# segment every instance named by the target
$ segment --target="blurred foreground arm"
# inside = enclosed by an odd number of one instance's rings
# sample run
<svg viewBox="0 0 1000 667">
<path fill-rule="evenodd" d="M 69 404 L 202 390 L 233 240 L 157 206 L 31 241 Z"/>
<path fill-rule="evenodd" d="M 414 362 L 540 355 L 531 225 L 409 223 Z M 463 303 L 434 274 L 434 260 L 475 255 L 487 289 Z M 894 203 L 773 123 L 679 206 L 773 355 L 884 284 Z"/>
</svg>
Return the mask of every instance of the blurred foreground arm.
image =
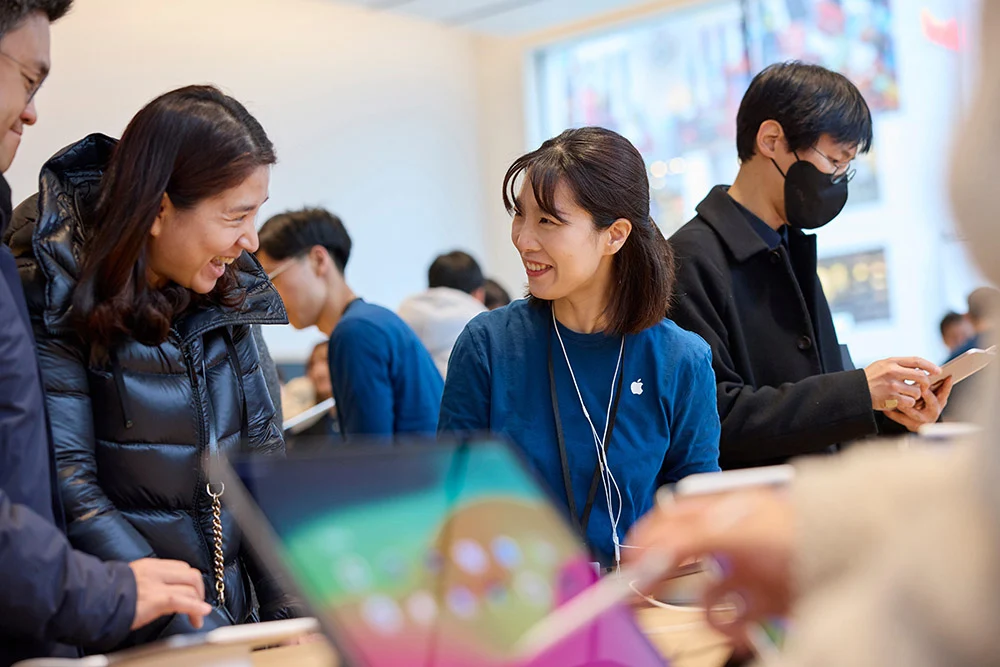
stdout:
<svg viewBox="0 0 1000 667">
<path fill-rule="evenodd" d="M 711 604 L 727 594 L 742 595 L 747 607 L 740 623 L 722 629 L 739 640 L 747 623 L 790 612 L 794 623 L 781 664 L 820 667 L 843 665 L 858 667 L 893 664 L 960 667 L 990 663 L 990 656 L 1000 655 L 1000 595 L 1000 508 L 986 470 L 1000 470 L 1000 454 L 974 443 L 957 443 L 949 448 L 901 451 L 892 447 L 857 450 L 839 458 L 802 463 L 789 492 L 756 490 L 685 500 L 652 511 L 634 530 L 633 544 L 664 549 L 683 559 L 712 553 L 723 563 L 724 577 L 705 595 Z M 721 530 L 726 517 L 740 511 L 738 523 Z"/>
</svg>

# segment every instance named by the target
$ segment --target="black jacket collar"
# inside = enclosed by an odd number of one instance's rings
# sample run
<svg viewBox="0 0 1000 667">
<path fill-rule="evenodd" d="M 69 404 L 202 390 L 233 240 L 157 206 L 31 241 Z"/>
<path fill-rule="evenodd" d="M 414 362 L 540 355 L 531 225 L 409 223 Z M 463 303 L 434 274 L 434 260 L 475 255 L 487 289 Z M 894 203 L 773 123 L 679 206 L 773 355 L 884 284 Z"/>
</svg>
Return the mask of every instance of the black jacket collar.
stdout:
<svg viewBox="0 0 1000 667">
<path fill-rule="evenodd" d="M 737 262 L 742 263 L 756 254 L 769 251 L 767 244 L 747 222 L 743 213 L 728 195 L 728 186 L 720 185 L 713 188 L 708 195 L 696 208 L 697 213 L 717 234 Z"/>
<path fill-rule="evenodd" d="M 728 193 L 729 186 L 720 185 L 713 188 L 703 201 L 696 208 L 697 213 L 716 233 L 737 263 L 743 263 L 755 255 L 772 250 L 747 221 L 745 215 Z M 797 251 L 810 253 L 815 263 L 816 244 L 814 235 L 808 235 L 797 229 L 788 228 L 788 236 L 789 248 L 794 255 Z"/>
</svg>

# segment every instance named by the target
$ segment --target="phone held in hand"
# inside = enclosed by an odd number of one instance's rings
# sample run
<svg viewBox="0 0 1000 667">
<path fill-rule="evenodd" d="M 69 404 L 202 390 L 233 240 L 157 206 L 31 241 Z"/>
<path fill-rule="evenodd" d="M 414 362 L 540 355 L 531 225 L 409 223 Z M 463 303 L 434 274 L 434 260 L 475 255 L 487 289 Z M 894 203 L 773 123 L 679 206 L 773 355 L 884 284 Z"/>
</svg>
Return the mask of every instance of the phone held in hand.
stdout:
<svg viewBox="0 0 1000 667">
<path fill-rule="evenodd" d="M 976 348 L 967 351 L 948 362 L 941 367 L 941 373 L 930 378 L 930 385 L 932 390 L 936 390 L 949 377 L 953 378 L 953 383 L 956 384 L 972 376 L 987 367 L 996 357 L 996 346 L 992 346 L 984 350 Z"/>
<path fill-rule="evenodd" d="M 791 464 L 707 473 L 698 473 L 687 477 L 674 484 L 670 490 L 675 496 L 686 497 L 719 494 L 747 488 L 766 487 L 785 487 L 794 479 L 794 468 Z"/>
</svg>

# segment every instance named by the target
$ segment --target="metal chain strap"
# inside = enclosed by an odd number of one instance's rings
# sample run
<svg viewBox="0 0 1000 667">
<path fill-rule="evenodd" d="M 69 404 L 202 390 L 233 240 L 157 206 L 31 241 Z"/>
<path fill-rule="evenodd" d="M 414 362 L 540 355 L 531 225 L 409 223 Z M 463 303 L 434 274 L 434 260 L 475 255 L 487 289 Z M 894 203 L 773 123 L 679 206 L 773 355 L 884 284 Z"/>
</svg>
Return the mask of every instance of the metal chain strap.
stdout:
<svg viewBox="0 0 1000 667">
<path fill-rule="evenodd" d="M 213 518 L 212 523 L 214 543 L 214 556 L 215 586 L 220 606 L 225 604 L 225 592 L 224 571 L 225 565 L 223 547 L 223 537 L 221 517 L 221 498 L 226 488 L 220 481 L 219 485 L 220 489 L 217 493 L 213 492 L 211 483 L 206 485 L 207 494 L 212 498 L 212 510 Z"/>
</svg>

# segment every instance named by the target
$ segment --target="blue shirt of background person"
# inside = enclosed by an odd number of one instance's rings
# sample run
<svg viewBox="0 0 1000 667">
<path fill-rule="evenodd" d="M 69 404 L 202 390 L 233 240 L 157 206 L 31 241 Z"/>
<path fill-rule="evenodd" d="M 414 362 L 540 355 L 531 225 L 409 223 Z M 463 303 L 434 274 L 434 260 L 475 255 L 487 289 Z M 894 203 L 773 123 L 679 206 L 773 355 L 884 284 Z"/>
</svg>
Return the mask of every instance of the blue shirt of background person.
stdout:
<svg viewBox="0 0 1000 667">
<path fill-rule="evenodd" d="M 256 256 L 268 272 L 286 307 L 290 323 L 299 329 L 315 325 L 330 337 L 329 358 L 331 384 L 341 431 L 346 436 L 391 437 L 397 434 L 434 435 L 444 382 L 429 353 L 411 329 L 391 310 L 360 300 L 345 281 L 344 272 L 351 251 L 351 239 L 339 218 L 322 209 L 305 209 L 271 217 L 259 231 L 260 247 Z"/>
<path fill-rule="evenodd" d="M 649 191 L 644 162 L 636 149 L 620 135 L 597 127 L 567 131 L 514 162 L 503 183 L 505 204 L 513 216 L 512 239 L 526 268 L 530 298 L 476 317 L 459 338 L 449 365 L 439 426 L 442 431 L 490 430 L 510 437 L 581 528 L 594 554 L 606 565 L 615 562 L 617 546 L 633 522 L 653 505 L 656 487 L 693 473 L 717 471 L 720 429 L 710 351 L 705 342 L 666 319 L 673 281 L 673 260 L 670 248 L 649 215 Z M 618 383 L 621 389 L 606 456 L 611 475 L 599 485 L 588 522 L 581 524 Z M 552 401 L 549 365 L 550 360 L 572 494 L 567 493 Z"/>
</svg>

